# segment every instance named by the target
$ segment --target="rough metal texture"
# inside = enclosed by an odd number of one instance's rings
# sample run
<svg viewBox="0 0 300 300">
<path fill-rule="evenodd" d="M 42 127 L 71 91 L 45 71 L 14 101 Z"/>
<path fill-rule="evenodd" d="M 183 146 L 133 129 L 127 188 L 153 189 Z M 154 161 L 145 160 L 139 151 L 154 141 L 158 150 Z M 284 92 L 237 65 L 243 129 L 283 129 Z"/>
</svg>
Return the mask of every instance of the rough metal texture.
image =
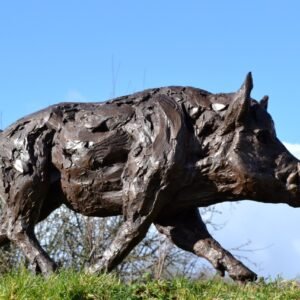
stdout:
<svg viewBox="0 0 300 300">
<path fill-rule="evenodd" d="M 207 259 L 222 275 L 226 271 L 234 280 L 256 280 L 256 275 L 228 252 L 211 236 L 202 220 L 197 208 L 222 202 L 249 199 L 269 203 L 286 203 L 294 207 L 300 205 L 300 193 L 299 182 L 300 162 L 289 153 L 276 137 L 273 122 L 267 111 L 268 97 L 259 102 L 251 98 L 252 78 L 250 72 L 242 86 L 236 93 L 214 94 L 192 87 L 169 87 L 148 90 L 103 103 L 63 103 L 55 105 L 21 119 L 0 133 L 0 196 L 4 204 L 0 232 L 0 244 L 11 241 L 20 247 L 37 271 L 47 274 L 55 270 L 57 266 L 41 247 L 34 234 L 34 226 L 62 204 L 83 215 L 104 217 L 123 214 L 124 221 L 113 242 L 96 264 L 86 270 L 90 272 L 111 271 L 144 236 L 152 223 L 177 246 Z"/>
</svg>

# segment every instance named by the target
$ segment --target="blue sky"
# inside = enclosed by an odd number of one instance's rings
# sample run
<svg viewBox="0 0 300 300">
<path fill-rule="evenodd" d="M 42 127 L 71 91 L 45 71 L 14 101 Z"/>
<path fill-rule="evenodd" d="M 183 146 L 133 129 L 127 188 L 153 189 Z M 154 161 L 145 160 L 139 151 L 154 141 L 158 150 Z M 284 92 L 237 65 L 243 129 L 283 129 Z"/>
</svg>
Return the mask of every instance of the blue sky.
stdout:
<svg viewBox="0 0 300 300">
<path fill-rule="evenodd" d="M 3 129 L 18 118 L 48 105 L 63 101 L 99 101 L 151 87 L 170 85 L 189 85 L 215 92 L 225 92 L 234 91 L 239 87 L 248 71 L 253 72 L 255 86 L 252 97 L 260 99 L 265 93 L 270 96 L 270 111 L 275 121 L 278 135 L 281 140 L 292 144 L 292 150 L 300 155 L 300 134 L 298 128 L 300 105 L 300 42 L 299 1 L 294 0 L 282 1 L 273 0 L 233 1 L 131 1 L 35 1 L 0 1 L 0 110 L 2 117 L 0 124 Z M 221 206 L 224 218 L 228 221 L 226 227 L 216 234 L 226 247 L 231 248 L 251 238 L 253 248 L 269 248 L 254 253 L 253 257 L 260 265 L 259 274 L 275 276 L 280 273 L 289 278 L 300 274 L 300 211 L 283 206 L 242 203 L 233 209 L 225 205 Z"/>
</svg>

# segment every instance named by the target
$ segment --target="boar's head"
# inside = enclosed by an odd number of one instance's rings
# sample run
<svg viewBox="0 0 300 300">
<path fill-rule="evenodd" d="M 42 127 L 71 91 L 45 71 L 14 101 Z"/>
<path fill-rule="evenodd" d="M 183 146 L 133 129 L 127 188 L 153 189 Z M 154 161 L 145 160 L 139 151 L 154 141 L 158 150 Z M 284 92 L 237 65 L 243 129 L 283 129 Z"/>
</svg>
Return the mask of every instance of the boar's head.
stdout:
<svg viewBox="0 0 300 300">
<path fill-rule="evenodd" d="M 251 73 L 249 73 L 240 89 L 236 93 L 226 94 L 209 94 L 211 106 L 210 114 L 214 114 L 214 129 L 202 141 L 206 154 L 206 158 L 198 161 L 199 167 L 204 170 L 209 180 L 214 183 L 218 193 L 218 198 L 224 197 L 225 200 L 249 199 L 269 203 L 286 203 L 295 207 L 300 206 L 300 163 L 285 147 L 276 136 L 273 120 L 267 110 L 269 97 L 265 96 L 260 102 L 253 99 L 249 96 L 253 86 Z M 198 128 L 203 128 L 203 116 L 197 120 Z"/>
</svg>

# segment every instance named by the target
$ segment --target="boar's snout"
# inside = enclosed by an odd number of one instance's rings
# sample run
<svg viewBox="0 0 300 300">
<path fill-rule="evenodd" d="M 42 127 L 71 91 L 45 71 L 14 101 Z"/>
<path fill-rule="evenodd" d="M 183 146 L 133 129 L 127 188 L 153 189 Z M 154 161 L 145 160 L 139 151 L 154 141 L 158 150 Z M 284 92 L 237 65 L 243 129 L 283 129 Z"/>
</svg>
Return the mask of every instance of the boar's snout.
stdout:
<svg viewBox="0 0 300 300">
<path fill-rule="evenodd" d="M 287 179 L 287 188 L 289 191 L 290 192 L 298 194 L 300 194 L 300 162 L 298 162 L 297 165 L 297 170 L 296 170 L 289 175 Z"/>
</svg>

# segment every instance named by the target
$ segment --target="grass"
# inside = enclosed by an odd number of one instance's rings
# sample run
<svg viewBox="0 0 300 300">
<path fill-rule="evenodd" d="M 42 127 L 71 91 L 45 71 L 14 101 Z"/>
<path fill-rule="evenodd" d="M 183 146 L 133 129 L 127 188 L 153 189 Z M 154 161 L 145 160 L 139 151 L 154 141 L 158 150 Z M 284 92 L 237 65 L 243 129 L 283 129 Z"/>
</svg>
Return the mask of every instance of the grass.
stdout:
<svg viewBox="0 0 300 300">
<path fill-rule="evenodd" d="M 197 299 L 256 299 L 271 299 L 275 300 L 280 299 L 300 299 L 300 287 L 298 282 L 278 280 L 267 283 L 263 281 L 256 283 L 241 285 L 217 279 L 193 281 L 185 279 L 163 280 L 148 280 L 146 277 L 139 281 L 126 284 L 120 281 L 117 277 L 110 275 L 93 276 L 69 271 L 64 271 L 58 274 L 45 278 L 38 276 L 34 276 L 24 270 L 2 276 L 0 280 L 0 299 L 6 299 L 15 300 L 24 299 L 32 300 L 37 299 L 41 300 L 45 299 L 49 300 L 64 299 L 80 300 L 85 299 L 93 300 L 100 299 L 132 300 L 145 299 L 162 299 L 166 300 Z"/>
</svg>

